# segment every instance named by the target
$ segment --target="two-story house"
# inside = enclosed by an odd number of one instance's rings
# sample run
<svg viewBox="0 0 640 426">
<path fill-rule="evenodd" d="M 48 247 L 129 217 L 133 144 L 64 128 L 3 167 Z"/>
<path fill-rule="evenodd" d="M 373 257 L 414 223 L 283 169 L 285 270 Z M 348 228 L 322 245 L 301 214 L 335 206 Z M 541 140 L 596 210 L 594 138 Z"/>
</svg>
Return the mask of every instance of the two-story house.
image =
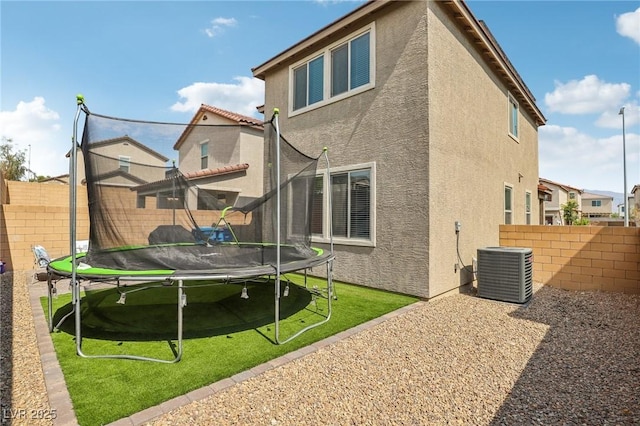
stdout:
<svg viewBox="0 0 640 426">
<path fill-rule="evenodd" d="M 330 176 L 318 175 L 318 187 L 324 202 L 313 244 L 329 244 L 329 216 L 332 224 L 336 256 L 334 271 L 336 279 L 431 298 L 473 281 L 471 267 L 479 248 L 499 245 L 499 224 L 537 224 L 539 216 L 538 189 L 538 128 L 546 122 L 533 96 L 484 23 L 477 20 L 465 2 L 453 1 L 369 1 L 253 69 L 253 75 L 265 81 L 265 115 L 279 107 L 281 133 L 303 152 L 316 153 L 327 145 L 331 162 Z M 332 193 L 332 212 L 329 208 L 328 193 Z"/>
<path fill-rule="evenodd" d="M 580 215 L 582 210 L 582 197 L 583 191 L 577 188 L 568 185 L 555 182 L 544 178 L 540 178 L 539 182 L 551 190 L 552 193 L 550 201 L 545 201 L 544 206 L 545 211 L 544 214 L 545 220 L 544 224 L 551 225 L 564 225 L 565 223 L 562 207 L 564 205 L 571 200 L 576 202 L 578 215 Z"/>
<path fill-rule="evenodd" d="M 613 197 L 599 194 L 585 192 L 582 193 L 581 199 L 582 203 L 581 202 L 582 217 L 587 218 L 610 218 L 613 210 Z"/>
<path fill-rule="evenodd" d="M 207 105 L 202 104 L 173 147 L 179 154 L 179 169 L 189 180 L 196 181 L 200 197 L 205 193 L 216 198 L 226 205 L 241 205 L 263 195 L 263 180 L 264 128 L 261 120 Z"/>
</svg>

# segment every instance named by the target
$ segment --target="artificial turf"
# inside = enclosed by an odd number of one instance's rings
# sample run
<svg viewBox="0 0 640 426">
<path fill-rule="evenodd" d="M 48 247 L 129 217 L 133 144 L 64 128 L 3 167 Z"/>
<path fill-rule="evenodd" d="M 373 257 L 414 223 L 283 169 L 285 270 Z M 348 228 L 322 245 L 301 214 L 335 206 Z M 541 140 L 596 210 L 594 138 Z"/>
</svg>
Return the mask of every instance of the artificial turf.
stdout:
<svg viewBox="0 0 640 426">
<path fill-rule="evenodd" d="M 281 345 L 275 344 L 274 309 L 275 291 L 272 282 L 247 284 L 248 299 L 240 298 L 243 285 L 233 284 L 201 286 L 205 282 L 193 283 L 186 289 L 187 303 L 183 310 L 183 355 L 180 362 L 170 364 L 122 359 L 84 358 L 76 354 L 74 315 L 67 318 L 51 336 L 78 421 L 82 425 L 98 425 L 108 423 L 231 376 L 417 301 L 412 297 L 338 282 L 334 282 L 337 299 L 332 300 L 332 313 L 329 321 L 300 335 L 291 341 Z M 86 291 L 82 299 L 82 351 L 87 355 L 110 354 L 126 354 L 172 360 L 177 350 L 177 292 L 175 287 L 164 287 L 135 291 L 145 285 L 126 287 L 126 304 L 119 304 L 121 290 L 115 288 Z M 280 316 L 279 333 L 281 341 L 307 326 L 327 317 L 327 299 L 304 290 L 301 276 L 290 276 L 289 295 L 280 299 Z M 67 294 L 54 298 L 54 325 L 71 309 L 71 297 Z M 307 287 L 317 286 L 322 289 L 324 280 L 310 278 Z M 47 298 L 41 301 L 46 311 Z M 286 285 L 282 282 L 281 294 Z"/>
</svg>

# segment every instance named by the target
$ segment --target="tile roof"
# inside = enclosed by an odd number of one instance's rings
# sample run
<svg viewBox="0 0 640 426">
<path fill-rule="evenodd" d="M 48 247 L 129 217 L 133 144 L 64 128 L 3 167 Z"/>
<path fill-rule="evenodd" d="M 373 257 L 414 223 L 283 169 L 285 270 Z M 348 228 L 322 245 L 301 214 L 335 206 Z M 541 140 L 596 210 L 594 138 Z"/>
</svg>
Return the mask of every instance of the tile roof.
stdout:
<svg viewBox="0 0 640 426">
<path fill-rule="evenodd" d="M 218 168 L 214 169 L 204 169 L 193 172 L 184 173 L 184 177 L 188 180 L 214 176 L 218 176 L 245 170 L 249 168 L 248 162 L 243 164 L 231 165 Z"/>
<path fill-rule="evenodd" d="M 208 112 L 230 120 L 241 126 L 248 126 L 260 129 L 263 129 L 264 122 L 258 119 L 204 104 L 203 103 L 194 115 L 189 123 L 172 148 L 177 151 L 184 142 L 191 131 L 196 124 L 200 123 L 201 119 L 203 119 L 204 114 Z"/>
<path fill-rule="evenodd" d="M 559 187 L 568 192 L 569 190 L 573 190 L 580 193 L 581 195 L 584 191 L 580 189 L 564 184 L 552 181 L 548 179 L 540 177 L 539 182 L 544 184 L 545 183 Z"/>
<path fill-rule="evenodd" d="M 200 111 L 207 111 L 237 122 L 239 124 L 246 124 L 258 126 L 263 126 L 263 121 L 258 119 L 240 114 L 205 104 L 201 104 Z"/>
<path fill-rule="evenodd" d="M 208 177 L 221 176 L 246 170 L 250 167 L 248 163 L 242 163 L 244 164 L 231 165 L 213 169 L 204 169 L 192 172 L 184 173 L 183 176 L 188 180 L 193 180 Z M 143 191 L 166 187 L 171 181 L 170 177 L 162 180 L 142 184 L 130 189 L 137 191 Z"/>
</svg>

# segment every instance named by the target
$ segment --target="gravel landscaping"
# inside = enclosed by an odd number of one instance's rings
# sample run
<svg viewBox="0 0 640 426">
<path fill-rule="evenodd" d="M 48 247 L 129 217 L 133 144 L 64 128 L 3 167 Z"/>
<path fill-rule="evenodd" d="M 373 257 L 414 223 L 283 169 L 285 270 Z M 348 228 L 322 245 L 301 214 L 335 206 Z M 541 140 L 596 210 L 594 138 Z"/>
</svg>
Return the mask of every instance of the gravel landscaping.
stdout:
<svg viewBox="0 0 640 426">
<path fill-rule="evenodd" d="M 413 309 L 335 343 L 206 397 L 168 412 L 146 424 L 155 425 L 195 424 L 200 425 L 242 424 L 247 425 L 427 425 L 437 424 L 494 425 L 640 425 L 640 296 L 613 293 L 573 292 L 537 285 L 533 299 L 526 306 L 481 299 L 471 294 L 459 294 L 416 304 Z M 49 409 L 29 302 L 26 278 L 7 279 L 4 274 L 0 288 L 1 344 L 0 402 L 3 408 Z M 11 424 L 51 424 L 45 420 L 38 423 L 14 419 Z M 131 424 L 130 418 L 117 424 Z"/>
</svg>

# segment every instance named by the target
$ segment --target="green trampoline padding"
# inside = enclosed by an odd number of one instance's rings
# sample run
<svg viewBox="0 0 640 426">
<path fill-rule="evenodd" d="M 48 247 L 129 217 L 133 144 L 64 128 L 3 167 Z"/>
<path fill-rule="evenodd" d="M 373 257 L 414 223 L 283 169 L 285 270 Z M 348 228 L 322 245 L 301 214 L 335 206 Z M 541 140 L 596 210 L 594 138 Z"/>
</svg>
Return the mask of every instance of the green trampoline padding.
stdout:
<svg viewBox="0 0 640 426">
<path fill-rule="evenodd" d="M 257 276 L 274 274 L 276 270 L 277 256 L 277 245 L 269 243 L 226 243 L 211 245 L 179 243 L 148 246 L 130 246 L 93 253 L 80 253 L 76 255 L 76 275 L 80 277 L 95 278 L 139 277 L 162 278 L 191 277 L 195 276 L 216 278 Z M 320 248 L 303 248 L 290 245 L 280 245 L 280 273 L 291 272 L 308 268 L 324 263 L 329 259 L 330 255 Z M 71 276 L 73 272 L 71 255 L 52 260 L 48 266 L 49 271 L 62 276 Z"/>
</svg>

